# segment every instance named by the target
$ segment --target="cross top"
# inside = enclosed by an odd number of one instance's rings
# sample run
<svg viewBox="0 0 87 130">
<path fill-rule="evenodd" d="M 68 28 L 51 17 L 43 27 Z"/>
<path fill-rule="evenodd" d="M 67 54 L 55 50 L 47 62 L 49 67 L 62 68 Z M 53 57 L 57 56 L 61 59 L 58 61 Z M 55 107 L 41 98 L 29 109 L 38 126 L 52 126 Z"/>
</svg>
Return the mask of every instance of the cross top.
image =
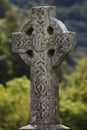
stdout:
<svg viewBox="0 0 87 130">
<path fill-rule="evenodd" d="M 55 53 L 56 54 L 57 52 L 57 55 L 60 53 L 61 56 L 59 57 L 62 57 L 62 55 L 66 55 L 67 53 L 68 52 L 73 50 L 75 45 L 75 33 L 71 32 L 69 32 L 63 23 L 55 18 L 55 9 L 57 9 L 53 6 L 37 6 L 39 7 L 34 7 L 32 8 L 31 19 L 26 23 L 25 23 L 23 27 L 19 33 L 13 33 L 13 52 L 19 53 L 23 60 L 24 57 L 24 61 L 28 64 L 30 64 L 31 60 L 31 58 L 34 54 L 33 50 L 40 51 L 46 50 L 46 49 L 53 52 L 55 50 L 49 50 L 52 48 L 56 48 Z M 56 60 L 58 63 L 59 61 L 58 57 L 59 56 L 54 56 L 57 58 L 52 61 L 54 62 Z M 25 56 L 23 52 L 27 53 L 25 54 Z M 60 59 L 61 61 L 61 58 Z"/>
<path fill-rule="evenodd" d="M 75 39 L 75 33 L 73 32 L 69 32 L 63 23 L 59 20 L 55 18 L 56 10 L 57 9 L 53 6 L 36 6 L 38 7 L 33 7 L 31 13 L 31 18 L 27 21 L 29 22 L 25 23 L 20 32 L 14 33 L 12 35 L 13 41 L 12 48 L 13 52 L 18 53 L 20 56 L 24 61 L 26 63 L 30 66 L 31 66 L 31 103 L 30 108 L 31 106 L 30 113 L 30 123 L 35 124 L 52 124 L 59 123 L 59 109 L 58 104 L 59 102 L 58 95 L 59 97 L 57 89 L 58 91 L 59 77 L 58 78 L 59 65 L 63 62 L 64 58 L 69 52 L 74 50 L 76 42 Z"/>
</svg>

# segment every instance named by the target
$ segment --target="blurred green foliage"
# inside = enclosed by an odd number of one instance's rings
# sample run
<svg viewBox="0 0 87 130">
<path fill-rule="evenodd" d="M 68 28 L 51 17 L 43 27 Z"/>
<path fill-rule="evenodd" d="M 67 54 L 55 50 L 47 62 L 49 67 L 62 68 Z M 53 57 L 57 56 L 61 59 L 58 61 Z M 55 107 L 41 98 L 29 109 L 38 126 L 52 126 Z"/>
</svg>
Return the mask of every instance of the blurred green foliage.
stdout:
<svg viewBox="0 0 87 130">
<path fill-rule="evenodd" d="M 53 5 L 57 6 L 57 18 L 58 18 L 64 22 L 70 31 L 75 31 L 77 34 L 77 43 L 79 47 L 78 48 L 76 53 L 75 51 L 75 54 L 70 55 L 63 64 L 62 67 L 62 71 L 63 75 L 62 77 L 63 81 L 60 84 L 60 106 L 61 118 L 61 122 L 75 130 L 82 130 L 86 129 L 87 123 L 87 86 L 86 88 L 87 82 L 87 58 L 83 58 L 87 56 L 87 25 L 86 27 L 87 21 L 87 0 L 43 0 L 35 0 L 31 1 L 25 0 L 0 0 L 0 84 L 0 130 L 5 130 L 3 129 L 11 130 L 11 129 L 15 130 L 24 125 L 28 124 L 29 122 L 29 110 L 30 96 L 29 98 L 30 92 L 30 82 L 27 77 L 26 77 L 22 75 L 27 75 L 29 78 L 30 72 L 30 68 L 25 65 L 19 57 L 18 55 L 12 53 L 11 48 L 11 36 L 12 32 L 18 31 L 21 26 L 24 22 L 24 19 L 26 19 L 26 17 L 29 17 L 30 13 L 29 9 L 33 6 L 38 5 Z M 16 78 L 14 77 L 19 77 L 22 76 L 21 78 Z"/>
<path fill-rule="evenodd" d="M 7 82 L 5 87 L 2 85 L 0 85 L 0 130 L 13 130 L 11 129 L 15 130 L 29 122 L 29 108 L 30 96 L 29 98 L 30 92 L 30 83 L 28 79 L 24 76 L 21 78 L 16 79 L 18 78 L 16 78 L 13 80 Z"/>
<path fill-rule="evenodd" d="M 11 36 L 12 32 L 15 32 L 19 30 L 21 26 L 24 22 L 24 18 L 29 17 L 30 13 L 29 8 L 30 8 L 35 5 L 56 5 L 57 7 L 57 17 L 64 22 L 69 29 L 69 30 L 74 31 L 77 33 L 77 44 L 79 45 L 78 50 L 75 54 L 76 55 L 71 56 L 71 55 L 66 59 L 67 63 L 64 64 L 70 64 L 69 71 L 67 68 L 67 72 L 70 73 L 72 72 L 75 65 L 75 61 L 81 57 L 86 56 L 87 54 L 87 32 L 86 34 L 87 29 L 86 25 L 87 17 L 86 18 L 87 7 L 86 9 L 87 2 L 86 0 L 80 1 L 82 0 L 76 0 L 78 1 L 72 0 L 58 0 L 60 1 L 55 0 L 47 1 L 39 0 L 35 1 L 19 0 L 1 0 L 0 3 L 0 8 L 1 12 L 0 19 L 0 69 L 1 67 L 0 74 L 0 83 L 6 84 L 5 83 L 5 82 L 15 77 L 20 77 L 18 76 L 27 75 L 29 78 L 30 76 L 30 68 L 23 63 L 23 62 L 17 54 L 13 54 L 11 49 L 11 45 L 12 41 L 11 40 Z M 65 65 L 64 66 L 65 68 Z"/>
<path fill-rule="evenodd" d="M 61 83 L 60 88 L 60 96 L 61 100 L 60 105 L 61 115 L 63 122 L 70 126 L 72 129 L 77 130 L 81 130 L 86 129 L 87 123 L 87 86 L 86 88 L 87 82 L 87 58 L 83 58 L 79 61 L 78 62 L 76 68 L 74 70 L 71 75 L 64 75 L 64 82 Z"/>
<path fill-rule="evenodd" d="M 0 1 L 0 6 L 2 5 L 1 11 L 2 10 L 3 12 L 3 8 L 6 8 L 7 6 L 7 11 L 6 9 L 3 13 L 3 15 L 0 20 L 0 83 L 6 84 L 5 83 L 5 82 L 17 76 L 18 77 L 26 73 L 29 77 L 29 68 L 24 64 L 23 63 L 17 55 L 12 53 L 11 46 L 11 42 L 12 44 L 11 38 L 12 32 L 14 32 L 19 29 L 22 23 L 23 16 L 20 16 L 20 12 L 19 9 L 14 6 L 11 5 L 8 0 L 3 0 L 5 1 Z M 9 5 L 9 9 L 8 7 Z M 20 66 L 19 64 L 20 62 Z M 23 69 L 24 68 L 26 69 Z"/>
<path fill-rule="evenodd" d="M 87 125 L 87 86 L 86 88 L 87 82 L 87 58 L 85 58 L 78 61 L 78 62 L 74 72 L 69 76 L 66 77 L 64 76 L 66 82 L 66 86 L 64 81 L 60 85 L 60 111 L 61 123 L 62 123 L 70 127 L 75 130 L 81 130 L 86 129 Z M 7 84 L 4 87 L 1 83 L 0 86 L 0 130 L 5 130 L 3 129 L 11 130 L 11 129 L 15 130 L 25 125 L 29 124 L 29 120 L 30 104 L 30 82 L 27 77 L 24 76 L 20 78 L 16 78 L 5 83 Z M 85 70 L 84 72 L 84 67 L 86 67 Z"/>
</svg>

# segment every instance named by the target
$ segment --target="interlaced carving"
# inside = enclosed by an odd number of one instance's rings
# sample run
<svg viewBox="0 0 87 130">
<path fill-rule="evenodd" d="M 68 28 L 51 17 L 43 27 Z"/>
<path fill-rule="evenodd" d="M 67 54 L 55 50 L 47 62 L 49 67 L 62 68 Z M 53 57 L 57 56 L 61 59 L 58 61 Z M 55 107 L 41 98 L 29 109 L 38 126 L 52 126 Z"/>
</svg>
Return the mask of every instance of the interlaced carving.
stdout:
<svg viewBox="0 0 87 130">
<path fill-rule="evenodd" d="M 13 42 L 12 47 L 14 52 L 19 53 L 19 54 L 26 64 L 27 63 L 30 67 L 31 65 L 31 102 L 30 107 L 31 105 L 30 112 L 30 123 L 33 124 L 55 124 L 59 123 L 59 108 L 58 89 L 59 79 L 58 74 L 59 70 L 59 66 L 64 59 L 67 54 L 75 48 L 75 43 L 76 45 L 75 38 L 75 33 L 71 32 L 69 32 L 63 23 L 55 18 L 55 7 L 41 6 L 43 7 L 38 7 L 32 8 L 32 12 L 31 19 L 26 23 L 25 23 L 23 27 L 19 33 L 13 33 Z"/>
</svg>

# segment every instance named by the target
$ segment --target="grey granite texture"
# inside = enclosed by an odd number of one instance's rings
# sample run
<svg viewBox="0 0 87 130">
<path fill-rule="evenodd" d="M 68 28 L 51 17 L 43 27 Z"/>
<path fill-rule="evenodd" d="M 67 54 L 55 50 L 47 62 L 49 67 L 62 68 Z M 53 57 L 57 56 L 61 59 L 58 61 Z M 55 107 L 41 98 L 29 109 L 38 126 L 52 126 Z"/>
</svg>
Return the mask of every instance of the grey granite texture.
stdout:
<svg viewBox="0 0 87 130">
<path fill-rule="evenodd" d="M 76 45 L 76 40 L 75 33 L 73 32 L 68 31 L 66 27 L 61 21 L 56 18 L 56 7 L 52 6 L 40 6 L 36 7 L 33 7 L 31 12 L 31 16 L 29 20 L 25 23 L 20 31 L 21 32 L 13 33 L 12 36 L 13 41 L 12 48 L 13 52 L 18 53 L 19 55 L 26 64 L 30 66 L 31 70 L 30 74 L 31 76 L 31 93 L 30 114 L 30 124 L 33 124 L 22 128 L 23 129 L 45 129 L 49 130 L 54 129 L 54 130 L 65 129 L 63 128 L 68 129 L 68 127 L 63 127 L 63 125 L 59 124 L 59 117 L 60 119 L 59 112 L 59 86 L 58 88 L 59 82 L 59 67 L 62 62 L 65 58 L 66 56 L 69 52 L 74 50 Z M 51 124 L 55 124 L 56 125 L 51 125 Z"/>
</svg>

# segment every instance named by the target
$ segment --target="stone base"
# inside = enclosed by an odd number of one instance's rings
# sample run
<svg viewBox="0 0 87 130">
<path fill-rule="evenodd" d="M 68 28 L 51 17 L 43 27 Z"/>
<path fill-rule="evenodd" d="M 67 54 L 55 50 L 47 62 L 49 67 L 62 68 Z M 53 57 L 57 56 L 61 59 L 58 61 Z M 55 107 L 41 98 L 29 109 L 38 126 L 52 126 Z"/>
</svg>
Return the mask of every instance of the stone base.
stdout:
<svg viewBox="0 0 87 130">
<path fill-rule="evenodd" d="M 65 126 L 61 124 L 53 124 L 49 125 L 43 124 L 39 125 L 41 124 L 36 125 L 32 124 L 33 125 L 27 125 L 23 127 L 20 128 L 20 130 L 69 130 L 70 128 Z"/>
</svg>

